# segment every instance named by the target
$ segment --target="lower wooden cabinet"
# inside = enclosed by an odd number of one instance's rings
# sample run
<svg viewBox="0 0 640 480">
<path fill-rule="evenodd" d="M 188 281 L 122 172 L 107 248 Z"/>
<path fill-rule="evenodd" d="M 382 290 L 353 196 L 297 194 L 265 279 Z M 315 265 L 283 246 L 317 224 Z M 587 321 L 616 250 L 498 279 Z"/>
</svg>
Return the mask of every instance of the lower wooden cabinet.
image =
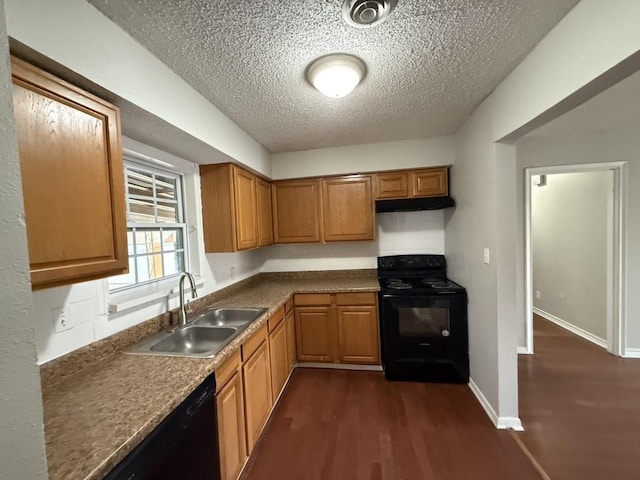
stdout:
<svg viewBox="0 0 640 480">
<path fill-rule="evenodd" d="M 270 369 L 269 346 L 268 341 L 265 340 L 253 353 L 244 364 L 242 368 L 243 372 L 243 382 L 245 397 L 245 405 L 247 440 L 247 452 L 251 452 L 257 440 L 270 412 L 273 400 L 272 396 L 271 375 Z"/>
<path fill-rule="evenodd" d="M 315 307 L 296 307 L 295 311 L 297 348 L 297 357 L 299 361 L 314 362 L 326 362 L 331 363 L 335 361 L 334 346 L 334 336 L 335 313 L 333 307 L 323 306 Z"/>
<path fill-rule="evenodd" d="M 220 457 L 221 480 L 236 480 L 245 462 L 247 455 L 245 428 L 244 399 L 241 373 L 237 372 L 227 384 L 217 393 L 216 400 L 218 427 L 218 438 Z"/>
<path fill-rule="evenodd" d="M 361 293 L 314 294 L 296 295 L 296 306 L 295 310 L 297 346 L 297 360 L 303 362 L 359 364 L 380 364 L 379 331 L 377 301 L 375 293 L 363 292 Z M 323 303 L 325 305 L 309 306 L 313 302 Z"/>
<path fill-rule="evenodd" d="M 341 363 L 362 364 L 376 364 L 380 362 L 379 343 L 379 331 L 377 311 L 376 306 L 358 306 L 344 307 L 337 307 L 338 335 L 338 345 L 339 359 Z"/>
<path fill-rule="evenodd" d="M 289 370 L 293 369 L 297 362 L 296 339 L 295 319 L 294 310 L 292 309 L 286 314 L 285 323 L 285 327 L 287 331 L 287 355 Z"/>
<path fill-rule="evenodd" d="M 286 321 L 281 321 L 269 335 L 269 340 L 271 367 L 272 397 L 276 399 L 285 383 L 289 372 L 288 351 Z"/>
<path fill-rule="evenodd" d="M 242 344 L 241 348 L 216 368 L 216 379 L 219 388 L 216 395 L 217 416 L 221 480 L 237 480 L 263 429 L 276 399 L 284 387 L 291 370 L 298 361 L 361 364 L 379 364 L 378 320 L 375 294 L 370 292 L 296 295 L 296 308 L 290 299 L 284 307 L 277 311 Z M 315 302 L 322 305 L 311 305 Z"/>
</svg>

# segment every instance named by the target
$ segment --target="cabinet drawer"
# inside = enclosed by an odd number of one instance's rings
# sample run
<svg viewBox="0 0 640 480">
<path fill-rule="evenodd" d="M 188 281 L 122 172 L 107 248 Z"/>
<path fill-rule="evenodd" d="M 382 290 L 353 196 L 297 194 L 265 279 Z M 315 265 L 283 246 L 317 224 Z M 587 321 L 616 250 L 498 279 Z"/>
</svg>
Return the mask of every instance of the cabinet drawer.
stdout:
<svg viewBox="0 0 640 480">
<path fill-rule="evenodd" d="M 216 367 L 215 374 L 217 390 L 218 392 L 224 387 L 227 382 L 238 370 L 240 366 L 241 362 L 240 349 L 238 349 L 217 368 Z"/>
<path fill-rule="evenodd" d="M 318 305 L 331 305 L 331 294 L 326 294 L 299 294 L 295 295 L 295 306 Z"/>
<path fill-rule="evenodd" d="M 268 320 L 268 329 L 270 332 L 272 331 L 284 320 L 285 314 L 284 306 L 283 306 L 270 316 Z"/>
<path fill-rule="evenodd" d="M 288 313 L 293 309 L 294 305 L 293 297 L 291 297 L 286 301 L 285 306 L 285 313 Z"/>
<path fill-rule="evenodd" d="M 251 337 L 244 342 L 241 348 L 242 352 L 242 361 L 246 362 L 249 357 L 255 352 L 264 341 L 267 337 L 268 333 L 268 326 L 266 322 L 265 324 L 258 329 Z"/>
<path fill-rule="evenodd" d="M 372 292 L 364 292 L 360 293 L 340 293 L 336 294 L 336 305 L 375 305 L 376 294 Z"/>
</svg>

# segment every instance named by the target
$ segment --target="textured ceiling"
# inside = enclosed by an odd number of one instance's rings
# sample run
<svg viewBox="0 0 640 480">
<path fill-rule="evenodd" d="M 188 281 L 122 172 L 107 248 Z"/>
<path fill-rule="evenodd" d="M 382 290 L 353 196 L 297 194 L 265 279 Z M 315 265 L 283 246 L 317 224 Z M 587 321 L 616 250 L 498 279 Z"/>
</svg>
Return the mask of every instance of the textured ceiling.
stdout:
<svg viewBox="0 0 640 480">
<path fill-rule="evenodd" d="M 88 0 L 173 70 L 270 151 L 277 152 L 426 137 L 453 133 L 472 111 L 579 0 L 399 0 L 396 8 L 385 22 L 367 29 L 349 27 L 341 17 L 341 0 L 281 0 Z M 342 99 L 326 98 L 305 81 L 305 69 L 314 58 L 333 52 L 355 54 L 367 64 L 367 76 L 351 95 Z"/>
</svg>

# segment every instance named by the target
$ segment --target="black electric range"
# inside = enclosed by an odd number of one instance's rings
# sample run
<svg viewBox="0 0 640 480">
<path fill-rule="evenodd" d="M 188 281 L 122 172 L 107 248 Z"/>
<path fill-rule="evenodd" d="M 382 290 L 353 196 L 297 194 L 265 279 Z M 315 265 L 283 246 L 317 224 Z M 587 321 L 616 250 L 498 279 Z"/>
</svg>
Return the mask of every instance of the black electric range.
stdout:
<svg viewBox="0 0 640 480">
<path fill-rule="evenodd" d="M 446 258 L 442 255 L 398 255 L 378 258 L 378 277 L 381 288 L 379 295 L 382 353 L 382 360 L 386 378 L 392 380 L 411 380 L 456 383 L 468 383 L 469 377 L 467 307 L 467 294 L 465 288 L 446 277 Z"/>
</svg>

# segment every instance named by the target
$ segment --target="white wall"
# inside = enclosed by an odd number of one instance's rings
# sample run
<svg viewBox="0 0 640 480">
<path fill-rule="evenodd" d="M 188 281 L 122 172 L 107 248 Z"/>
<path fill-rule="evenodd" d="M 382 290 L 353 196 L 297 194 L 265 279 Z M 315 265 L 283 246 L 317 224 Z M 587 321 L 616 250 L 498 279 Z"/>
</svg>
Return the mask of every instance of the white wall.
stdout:
<svg viewBox="0 0 640 480">
<path fill-rule="evenodd" d="M 263 271 L 297 271 L 363 269 L 377 269 L 377 256 L 417 253 L 444 254 L 444 217 L 443 210 L 432 211 L 376 213 L 377 236 L 375 241 L 365 242 L 345 242 L 307 245 L 303 244 L 287 245 L 276 245 L 268 248 Z"/>
<path fill-rule="evenodd" d="M 546 186 L 533 186 L 531 191 L 532 203 L 532 245 L 533 291 L 541 293 L 539 299 L 534 295 L 533 303 L 535 307 L 585 331 L 603 340 L 607 339 L 607 281 L 611 278 L 607 270 L 607 244 L 613 221 L 610 213 L 613 185 L 613 171 L 546 175 Z"/>
<path fill-rule="evenodd" d="M 292 152 L 280 153 L 272 155 L 272 174 L 274 179 L 281 179 L 328 175 L 378 171 L 408 168 L 413 168 L 450 165 L 455 161 L 453 136 L 443 136 L 421 139 L 378 143 Z"/>
<path fill-rule="evenodd" d="M 224 154 L 267 176 L 271 174 L 270 157 L 268 151 L 247 134 L 165 65 L 87 2 L 83 0 L 5 0 L 8 32 L 10 36 L 27 46 L 149 113 L 165 121 L 207 145 Z M 201 163 L 210 163 L 209 159 L 192 159 Z"/>
<path fill-rule="evenodd" d="M 178 300 L 175 295 L 141 303 L 134 308 L 118 313 L 108 313 L 107 304 L 117 299 L 118 294 L 109 294 L 107 280 L 103 279 L 33 292 L 38 359 L 41 364 L 154 317 L 178 306 Z M 185 175 L 185 194 L 191 266 L 191 271 L 206 282 L 199 290 L 201 297 L 259 272 L 264 262 L 264 250 L 224 254 L 205 254 L 202 227 L 202 212 L 199 173 L 196 165 L 125 137 L 122 142 L 125 148 L 169 163 Z M 63 307 L 68 323 L 72 325 L 71 329 L 56 333 L 52 310 Z M 163 284 L 162 292 L 168 293 L 171 288 L 177 286 L 177 279 Z"/>
<path fill-rule="evenodd" d="M 2 243 L 0 250 L 0 309 L 2 313 L 2 333 L 0 337 L 0 480 L 25 479 L 47 479 L 43 423 L 43 414 L 39 373 L 36 364 L 36 349 L 33 325 L 33 307 L 30 296 L 28 256 L 18 153 L 11 102 L 12 90 L 10 79 L 9 51 L 5 27 L 3 4 L 0 0 L 0 169 L 3 173 L 0 178 L 0 236 Z"/>
<path fill-rule="evenodd" d="M 451 181 L 452 193 L 459 206 L 445 217 L 445 241 L 451 275 L 467 287 L 470 296 L 469 307 L 471 376 L 503 426 L 511 423 L 518 411 L 517 382 L 517 355 L 518 332 L 524 321 L 522 250 L 524 235 L 518 224 L 518 186 L 522 181 L 521 172 L 516 171 L 516 152 L 514 146 L 494 143 L 506 137 L 514 139 L 538 126 L 540 121 L 549 119 L 562 113 L 561 108 L 572 100 L 579 89 L 582 96 L 588 91 L 593 95 L 602 88 L 600 76 L 640 50 L 640 31 L 637 27 L 637 20 L 640 16 L 640 3 L 635 0 L 619 0 L 603 3 L 597 0 L 582 0 L 535 48 L 476 110 L 456 134 L 456 153 Z M 483 265 L 482 248 L 488 248 L 493 259 L 490 265 Z"/>
<path fill-rule="evenodd" d="M 518 156 L 518 170 L 524 179 L 524 168 L 564 165 L 587 164 L 626 161 L 628 181 L 626 204 L 627 211 L 626 218 L 627 225 L 626 238 L 626 275 L 627 289 L 623 293 L 627 322 L 627 333 L 626 348 L 640 349 L 640 299 L 637 293 L 637 285 L 640 285 L 640 189 L 633 187 L 640 184 L 640 138 L 638 134 L 639 125 L 629 125 L 628 128 L 597 134 L 567 137 L 558 137 L 526 138 L 518 142 L 517 148 Z M 518 196 L 519 210 L 524 212 L 523 196 Z M 521 256 L 518 261 L 525 262 Z"/>
</svg>

